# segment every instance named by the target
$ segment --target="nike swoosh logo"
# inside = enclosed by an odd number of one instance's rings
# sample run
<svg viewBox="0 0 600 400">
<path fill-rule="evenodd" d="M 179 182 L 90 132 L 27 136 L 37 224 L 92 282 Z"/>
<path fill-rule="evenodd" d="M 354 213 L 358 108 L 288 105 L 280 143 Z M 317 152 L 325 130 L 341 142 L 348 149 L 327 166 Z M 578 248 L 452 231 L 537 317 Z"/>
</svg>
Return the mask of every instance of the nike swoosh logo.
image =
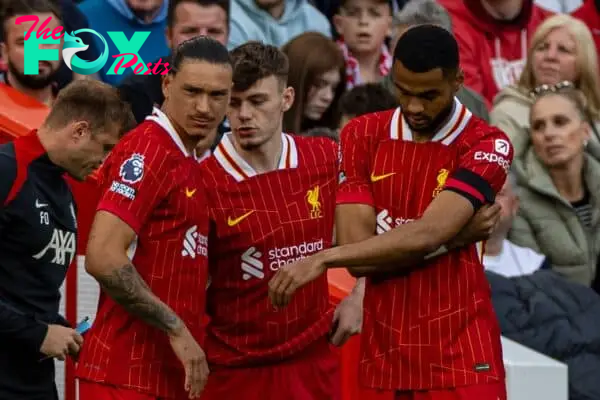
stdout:
<svg viewBox="0 0 600 400">
<path fill-rule="evenodd" d="M 384 179 L 394 175 L 397 173 L 393 172 L 391 173 L 389 173 L 381 175 L 376 175 L 372 173 L 371 176 L 371 182 L 376 182 Z"/>
<path fill-rule="evenodd" d="M 193 197 L 196 192 L 197 189 L 190 190 L 187 188 L 186 187 L 185 192 L 186 196 L 189 198 Z"/>
<path fill-rule="evenodd" d="M 35 205 L 36 208 L 41 208 L 46 207 L 49 205 L 46 203 L 40 203 L 39 200 L 36 200 Z"/>
<path fill-rule="evenodd" d="M 229 227 L 232 227 L 238 224 L 256 211 L 252 210 L 234 219 L 233 219 L 230 217 L 229 216 L 227 222 Z"/>
</svg>

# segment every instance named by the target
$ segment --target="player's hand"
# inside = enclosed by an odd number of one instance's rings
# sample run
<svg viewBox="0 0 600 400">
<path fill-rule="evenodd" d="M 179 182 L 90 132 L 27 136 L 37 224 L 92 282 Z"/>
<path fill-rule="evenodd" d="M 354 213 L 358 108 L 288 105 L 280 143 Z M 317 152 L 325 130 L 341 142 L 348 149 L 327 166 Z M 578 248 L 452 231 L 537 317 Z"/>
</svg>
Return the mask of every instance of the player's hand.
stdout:
<svg viewBox="0 0 600 400">
<path fill-rule="evenodd" d="M 486 205 L 479 209 L 469 222 L 450 243 L 450 247 L 461 247 L 466 245 L 484 240 L 487 240 L 496 228 L 501 216 L 501 206 L 497 204 L 493 204 L 489 205 Z"/>
<path fill-rule="evenodd" d="M 83 342 L 83 337 L 73 329 L 60 325 L 50 324 L 44 340 L 40 348 L 40 352 L 50 358 L 55 358 L 64 361 L 68 354 L 77 354 L 79 351 Z"/>
<path fill-rule="evenodd" d="M 288 304 L 296 290 L 317 278 L 326 271 L 326 267 L 321 261 L 319 254 L 305 258 L 288 265 L 281 267 L 269 282 L 269 294 L 272 304 L 276 307 L 282 307 Z"/>
<path fill-rule="evenodd" d="M 204 352 L 187 328 L 184 326 L 172 335 L 169 336 L 171 346 L 174 352 L 183 365 L 185 372 L 185 389 L 189 394 L 189 399 L 199 398 L 206 384 L 209 374 L 209 370 L 205 354 Z"/>
<path fill-rule="evenodd" d="M 335 309 L 332 328 L 330 334 L 330 342 L 336 346 L 341 346 L 346 343 L 349 338 L 354 335 L 360 333 L 362 325 L 363 310 L 362 303 L 362 297 L 351 294 L 344 298 Z"/>
</svg>

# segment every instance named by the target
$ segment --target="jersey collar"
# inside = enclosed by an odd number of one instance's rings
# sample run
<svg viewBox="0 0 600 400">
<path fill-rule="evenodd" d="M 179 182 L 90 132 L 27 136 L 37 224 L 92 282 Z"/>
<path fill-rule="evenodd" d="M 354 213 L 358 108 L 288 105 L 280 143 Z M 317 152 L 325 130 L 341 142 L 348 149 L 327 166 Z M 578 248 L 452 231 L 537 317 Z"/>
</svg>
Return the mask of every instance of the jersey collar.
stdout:
<svg viewBox="0 0 600 400">
<path fill-rule="evenodd" d="M 473 115 L 455 96 L 453 110 L 451 116 L 444 126 L 441 127 L 431 140 L 434 142 L 440 142 L 445 145 L 450 145 L 464 130 Z M 403 139 L 401 140 L 413 142 L 414 140 L 413 134 L 403 115 L 400 107 L 398 107 L 393 114 L 390 129 L 390 138 L 394 140 Z"/>
<path fill-rule="evenodd" d="M 216 160 L 222 167 L 229 174 L 238 182 L 259 175 L 242 157 L 235 149 L 231 139 L 231 132 L 224 134 L 213 154 Z M 278 170 L 289 168 L 296 168 L 298 165 L 298 156 L 296 144 L 294 138 L 286 133 L 282 133 L 282 148 L 281 155 L 278 166 Z"/>
<path fill-rule="evenodd" d="M 208 151 L 200 157 L 196 153 L 196 151 L 192 152 L 193 153 L 188 152 L 183 143 L 166 114 L 159 109 L 155 107 L 152 114 L 145 119 L 155 122 L 157 124 L 169 135 L 176 145 L 182 152 L 186 157 L 194 157 L 195 161 L 200 161 L 210 155 L 210 151 Z"/>
</svg>

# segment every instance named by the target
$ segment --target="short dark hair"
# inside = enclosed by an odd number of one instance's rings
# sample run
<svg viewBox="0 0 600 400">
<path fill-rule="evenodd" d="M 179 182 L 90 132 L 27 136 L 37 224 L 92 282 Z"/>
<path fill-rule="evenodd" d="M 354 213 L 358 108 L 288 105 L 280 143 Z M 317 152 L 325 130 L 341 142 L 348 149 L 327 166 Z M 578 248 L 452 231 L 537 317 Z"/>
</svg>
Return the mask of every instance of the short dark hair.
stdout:
<svg viewBox="0 0 600 400">
<path fill-rule="evenodd" d="M 167 26 L 171 29 L 174 25 L 175 21 L 175 14 L 177 7 L 181 4 L 185 3 L 189 3 L 196 4 L 202 7 L 207 7 L 215 5 L 221 8 L 225 11 L 227 18 L 227 22 L 229 25 L 230 15 L 230 0 L 170 0 L 168 5 L 167 22 Z"/>
<path fill-rule="evenodd" d="M 378 4 L 385 4 L 389 5 L 390 13 L 392 13 L 394 7 L 393 6 L 393 1 L 396 1 L 394 0 L 371 0 L 373 3 Z M 340 0 L 339 3 L 338 10 L 337 12 L 339 13 L 341 8 L 345 7 L 349 0 Z"/>
<path fill-rule="evenodd" d="M 251 41 L 237 47 L 231 51 L 231 55 L 233 63 L 233 91 L 243 92 L 247 90 L 258 81 L 271 76 L 275 76 L 283 84 L 287 83 L 289 68 L 289 62 L 287 56 L 281 50 L 274 46 L 255 41 Z"/>
<path fill-rule="evenodd" d="M 459 69 L 459 51 L 457 42 L 453 35 L 445 29 L 439 26 L 430 24 L 424 24 L 415 26 L 410 28 L 399 38 L 394 51 L 394 60 L 401 62 L 404 67 L 413 72 L 418 73 L 424 73 L 440 67 L 445 77 Z"/>
<path fill-rule="evenodd" d="M 207 36 L 198 36 L 183 42 L 174 50 L 171 68 L 169 73 L 175 75 L 179 70 L 183 61 L 188 60 L 202 61 L 214 64 L 224 64 L 232 66 L 231 58 L 227 49 L 223 44 L 212 38 Z"/>
<path fill-rule="evenodd" d="M 7 34 L 6 27 L 6 23 L 8 20 L 18 16 L 48 13 L 55 15 L 60 22 L 62 22 L 62 16 L 59 9 L 56 4 L 48 0 L 5 0 L 3 5 L 0 10 L 2 26 L 0 38 L 0 42 L 5 40 Z"/>
<path fill-rule="evenodd" d="M 43 125 L 52 129 L 58 129 L 66 126 L 72 122 L 86 120 L 90 125 L 91 132 L 103 132 L 107 127 L 118 127 L 121 136 L 135 127 L 136 122 L 130 107 L 128 103 L 122 100 L 118 89 L 105 83 L 91 79 L 74 80 L 59 92 Z"/>
<path fill-rule="evenodd" d="M 380 84 L 370 83 L 356 86 L 342 95 L 339 105 L 340 114 L 346 116 L 357 117 L 365 114 L 392 109 L 397 107 L 397 102 L 391 93 Z"/>
</svg>

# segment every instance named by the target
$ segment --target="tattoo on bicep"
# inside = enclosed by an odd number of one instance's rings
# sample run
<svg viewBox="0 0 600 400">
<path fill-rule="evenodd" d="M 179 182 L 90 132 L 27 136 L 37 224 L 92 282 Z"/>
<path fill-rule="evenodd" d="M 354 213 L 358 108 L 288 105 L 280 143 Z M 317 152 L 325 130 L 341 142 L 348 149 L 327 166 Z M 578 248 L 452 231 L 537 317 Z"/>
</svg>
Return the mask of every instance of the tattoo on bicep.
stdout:
<svg viewBox="0 0 600 400">
<path fill-rule="evenodd" d="M 129 312 L 149 324 L 165 332 L 170 332 L 176 329 L 182 323 L 177 315 L 167 306 L 154 296 L 146 283 L 138 273 L 131 263 L 114 271 L 109 275 L 102 276 L 97 278 L 101 286 L 110 297 Z"/>
</svg>

